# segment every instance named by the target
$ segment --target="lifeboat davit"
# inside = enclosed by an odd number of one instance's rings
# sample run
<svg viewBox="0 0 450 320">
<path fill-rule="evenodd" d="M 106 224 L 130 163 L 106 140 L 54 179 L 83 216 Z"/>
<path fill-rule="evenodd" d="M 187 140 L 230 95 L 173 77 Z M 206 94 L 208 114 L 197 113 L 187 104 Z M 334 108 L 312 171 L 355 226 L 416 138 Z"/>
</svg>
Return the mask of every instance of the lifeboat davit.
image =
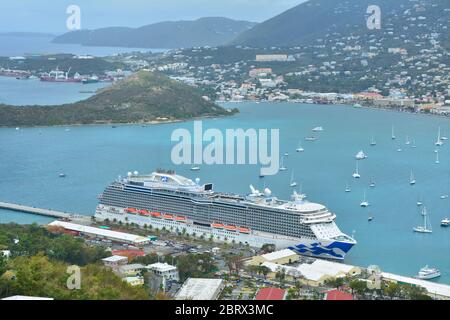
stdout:
<svg viewBox="0 0 450 320">
<path fill-rule="evenodd" d="M 179 222 L 185 222 L 186 221 L 186 217 L 182 216 L 179 216 L 175 217 L 175 220 Z"/>
<path fill-rule="evenodd" d="M 138 212 L 137 209 L 133 208 L 127 208 L 126 207 L 125 212 L 133 214 L 136 214 Z"/>
<path fill-rule="evenodd" d="M 219 223 L 213 223 L 210 225 L 214 228 L 219 229 L 223 229 L 224 225 Z"/>
<path fill-rule="evenodd" d="M 157 212 L 151 212 L 151 216 L 153 217 L 160 218 L 162 216 L 161 213 Z"/>
<path fill-rule="evenodd" d="M 143 209 L 144 210 L 139 210 L 139 214 L 143 216 L 149 216 L 150 214 L 151 213 L 147 210 Z"/>
<path fill-rule="evenodd" d="M 164 219 L 173 220 L 173 215 L 168 214 L 164 214 L 163 217 Z"/>
</svg>

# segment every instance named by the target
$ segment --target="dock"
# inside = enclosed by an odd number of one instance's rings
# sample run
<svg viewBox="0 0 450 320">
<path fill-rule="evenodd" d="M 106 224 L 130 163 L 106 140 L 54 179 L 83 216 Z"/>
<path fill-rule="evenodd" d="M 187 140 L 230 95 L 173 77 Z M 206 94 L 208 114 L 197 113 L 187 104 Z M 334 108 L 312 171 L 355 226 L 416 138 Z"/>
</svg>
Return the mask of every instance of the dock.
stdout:
<svg viewBox="0 0 450 320">
<path fill-rule="evenodd" d="M 35 207 L 18 204 L 4 202 L 0 202 L 0 209 L 4 209 L 8 210 L 37 215 L 54 218 L 58 219 L 71 220 L 90 220 L 91 216 L 84 215 L 72 213 L 57 211 L 57 210 L 37 208 Z"/>
</svg>

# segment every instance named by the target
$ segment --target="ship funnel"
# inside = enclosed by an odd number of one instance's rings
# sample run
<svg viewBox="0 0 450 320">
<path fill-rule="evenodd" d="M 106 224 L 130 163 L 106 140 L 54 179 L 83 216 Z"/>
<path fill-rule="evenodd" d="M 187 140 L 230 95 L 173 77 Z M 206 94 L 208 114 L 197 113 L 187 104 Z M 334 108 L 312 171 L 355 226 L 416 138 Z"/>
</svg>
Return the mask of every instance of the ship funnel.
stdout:
<svg viewBox="0 0 450 320">
<path fill-rule="evenodd" d="M 264 190 L 264 194 L 268 197 L 272 195 L 272 193 L 270 189 L 269 188 L 265 188 Z"/>
</svg>

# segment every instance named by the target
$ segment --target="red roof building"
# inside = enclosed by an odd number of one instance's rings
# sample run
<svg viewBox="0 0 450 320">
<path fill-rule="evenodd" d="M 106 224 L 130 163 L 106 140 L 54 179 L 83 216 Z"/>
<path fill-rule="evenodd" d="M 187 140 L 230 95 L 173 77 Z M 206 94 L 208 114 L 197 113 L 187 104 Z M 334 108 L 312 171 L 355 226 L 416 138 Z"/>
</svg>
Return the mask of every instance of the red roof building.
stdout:
<svg viewBox="0 0 450 320">
<path fill-rule="evenodd" d="M 353 297 L 353 295 L 339 290 L 331 290 L 326 292 L 326 296 L 325 299 L 328 300 L 354 300 Z"/>
<path fill-rule="evenodd" d="M 132 260 L 137 257 L 144 256 L 145 256 L 145 252 L 141 250 L 112 250 L 112 254 L 114 255 L 123 256 L 127 257 L 129 260 Z"/>
<path fill-rule="evenodd" d="M 268 288 L 260 288 L 255 298 L 255 300 L 284 300 L 286 296 L 286 290 L 272 287 L 268 287 Z"/>
</svg>

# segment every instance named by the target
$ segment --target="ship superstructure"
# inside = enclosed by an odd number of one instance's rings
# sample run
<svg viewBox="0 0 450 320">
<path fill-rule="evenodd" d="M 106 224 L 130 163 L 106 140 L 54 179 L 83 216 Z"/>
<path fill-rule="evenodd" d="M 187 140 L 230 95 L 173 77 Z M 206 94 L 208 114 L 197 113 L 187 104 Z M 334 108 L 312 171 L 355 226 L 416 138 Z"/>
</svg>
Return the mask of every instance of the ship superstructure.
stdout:
<svg viewBox="0 0 450 320">
<path fill-rule="evenodd" d="M 128 174 L 126 178 L 121 178 L 109 185 L 100 197 L 100 202 L 96 211 L 96 218 L 102 220 L 106 219 L 138 224 L 142 226 L 146 225 L 175 232 L 184 232 L 189 234 L 220 241 L 234 241 L 259 247 L 266 243 L 275 244 L 277 248 L 289 248 L 301 254 L 334 259 L 344 259 L 345 255 L 356 243 L 354 239 L 340 231 L 335 223 L 336 215 L 322 205 L 306 201 L 303 196 L 294 192 L 291 201 L 279 200 L 266 188 L 262 193 L 250 185 L 251 193 L 245 196 L 214 191 L 212 183 L 200 184 L 199 178 L 194 181 L 179 175 L 172 171 L 159 170 L 148 175 L 140 175 L 136 172 Z"/>
</svg>

